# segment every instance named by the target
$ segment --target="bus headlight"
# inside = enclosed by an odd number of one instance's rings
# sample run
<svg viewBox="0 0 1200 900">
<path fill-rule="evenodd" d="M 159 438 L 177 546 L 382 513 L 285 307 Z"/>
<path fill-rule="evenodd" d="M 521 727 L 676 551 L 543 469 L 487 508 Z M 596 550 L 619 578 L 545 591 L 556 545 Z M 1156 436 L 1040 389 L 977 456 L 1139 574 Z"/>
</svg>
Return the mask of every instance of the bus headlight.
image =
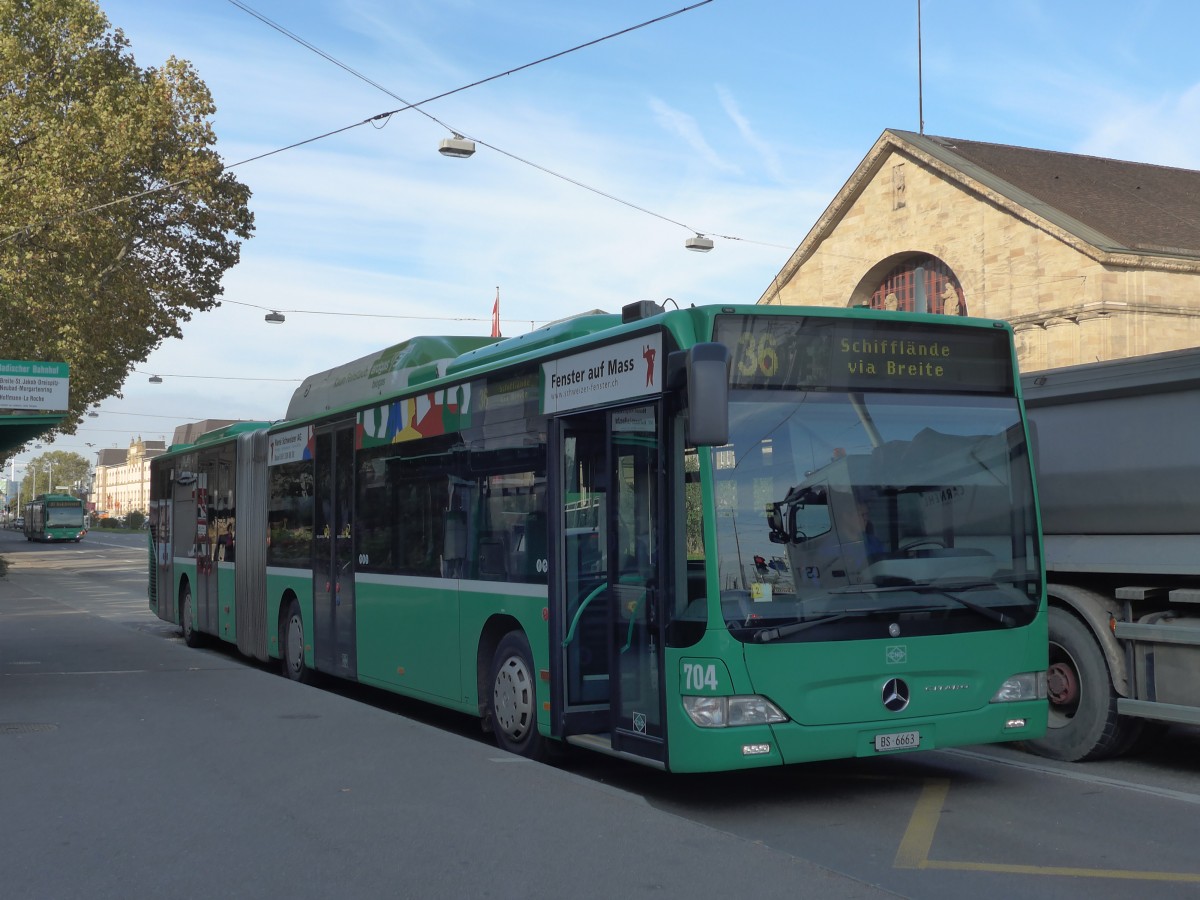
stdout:
<svg viewBox="0 0 1200 900">
<path fill-rule="evenodd" d="M 1011 702 L 1029 700 L 1041 700 L 1047 698 L 1047 690 L 1046 671 L 1022 673 L 1014 675 L 1005 680 L 991 699 L 991 703 Z"/>
<path fill-rule="evenodd" d="M 774 703 L 759 695 L 721 697 L 709 696 L 684 696 L 682 700 L 685 711 L 698 727 L 713 728 L 781 723 L 787 721 L 787 717 Z"/>
</svg>

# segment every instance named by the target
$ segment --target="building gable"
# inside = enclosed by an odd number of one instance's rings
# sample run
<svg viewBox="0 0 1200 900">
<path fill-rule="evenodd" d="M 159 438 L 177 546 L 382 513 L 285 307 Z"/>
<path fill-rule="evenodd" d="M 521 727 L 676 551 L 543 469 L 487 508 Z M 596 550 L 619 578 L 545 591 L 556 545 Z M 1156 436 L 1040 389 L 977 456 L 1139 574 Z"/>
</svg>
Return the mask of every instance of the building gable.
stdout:
<svg viewBox="0 0 1200 900">
<path fill-rule="evenodd" d="M 1005 319 L 1015 327 L 1019 362 L 1025 371 L 1200 346 L 1200 213 L 1200 172 L 885 130 L 762 295 L 760 304 L 857 306 Z"/>
<path fill-rule="evenodd" d="M 884 180 L 895 206 L 907 203 L 905 182 L 895 167 L 906 161 L 931 170 L 969 194 L 1056 238 L 1094 261 L 1107 265 L 1134 266 L 1200 273 L 1200 172 L 1078 155 L 939 137 L 886 129 L 757 302 L 778 302 L 779 295 L 795 274 L 839 225 L 866 188 Z"/>
</svg>

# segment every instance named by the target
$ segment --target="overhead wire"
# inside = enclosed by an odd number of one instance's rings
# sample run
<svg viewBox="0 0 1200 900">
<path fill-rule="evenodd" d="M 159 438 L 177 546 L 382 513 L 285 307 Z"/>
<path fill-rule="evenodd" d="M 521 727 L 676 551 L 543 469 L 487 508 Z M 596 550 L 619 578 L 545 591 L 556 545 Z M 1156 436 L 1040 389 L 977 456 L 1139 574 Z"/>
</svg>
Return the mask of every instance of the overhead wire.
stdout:
<svg viewBox="0 0 1200 900">
<path fill-rule="evenodd" d="M 707 4 L 713 0 L 701 0 L 693 5 L 514 68 L 441 93 L 415 103 L 411 103 L 245 4 L 236 0 L 228 0 L 231 4 L 392 97 L 406 105 L 330 131 L 223 166 L 224 171 L 325 139 L 366 124 L 388 119 L 395 114 L 413 109 L 450 131 L 454 130 L 420 107 L 424 105 L 497 79 L 664 20 Z M 186 178 L 143 191 L 28 225 L 0 239 L 0 244 L 13 240 L 38 225 L 52 224 L 76 216 L 87 215 L 115 205 L 188 184 L 194 178 Z M 562 177 L 548 170 L 544 170 L 557 177 Z"/>
<path fill-rule="evenodd" d="M 404 104 L 403 108 L 382 115 L 389 115 L 409 109 L 413 109 L 451 132 L 460 133 L 427 111 L 419 108 L 424 105 L 553 60 L 685 13 L 714 1 L 702 0 L 694 4 L 555 53 L 505 71 L 444 92 L 417 103 L 412 103 L 256 10 L 240 0 L 227 0 L 233 5 L 347 72 Z"/>
<path fill-rule="evenodd" d="M 539 59 L 438 94 L 413 104 L 238 0 L 228 0 L 235 6 L 365 82 L 398 100 L 405 105 L 329 131 L 222 166 L 225 171 L 337 135 L 366 124 L 389 120 L 394 115 L 412 109 L 420 113 L 455 135 L 464 136 L 493 151 L 592 193 L 700 235 L 705 234 L 723 239 L 783 249 L 793 249 L 786 246 L 712 232 L 703 232 L 676 220 L 554 171 L 454 128 L 420 107 L 432 102 L 600 43 L 693 10 L 713 1 L 705 0 Z M 88 215 L 110 207 L 188 184 L 195 178 L 186 178 L 27 225 L 1 238 L 0 244 L 14 240 L 37 226 L 51 224 L 77 216 Z"/>
<path fill-rule="evenodd" d="M 460 322 L 493 322 L 493 317 L 416 315 L 354 312 L 270 307 L 259 304 L 222 298 L 219 302 L 223 304 L 232 304 L 272 312 L 291 314 L 322 315 L 341 317 L 354 317 L 411 320 Z M 548 324 L 550 320 L 531 320 L 523 317 L 522 319 L 501 319 L 500 322 L 513 323 Z"/>
<path fill-rule="evenodd" d="M 152 376 L 212 380 L 272 382 L 301 383 L 304 378 L 278 378 L 256 377 L 222 376 L 182 374 L 172 374 L 163 372 L 135 369 L 131 369 L 132 373 Z"/>
<path fill-rule="evenodd" d="M 468 138 L 476 143 L 515 161 L 639 212 L 659 219 L 699 235 L 703 234 L 728 240 L 786 249 L 791 247 L 700 230 L 549 168 L 505 150 L 442 121 L 420 107 L 426 104 L 598 44 L 611 39 L 666 20 L 708 4 L 713 0 L 705 0 L 539 59 L 434 96 L 417 103 L 411 103 L 403 97 L 251 7 L 242 0 L 227 0 L 234 6 L 362 81 L 405 104 L 402 108 L 378 115 L 366 121 L 374 121 L 412 108 L 456 136 Z"/>
</svg>

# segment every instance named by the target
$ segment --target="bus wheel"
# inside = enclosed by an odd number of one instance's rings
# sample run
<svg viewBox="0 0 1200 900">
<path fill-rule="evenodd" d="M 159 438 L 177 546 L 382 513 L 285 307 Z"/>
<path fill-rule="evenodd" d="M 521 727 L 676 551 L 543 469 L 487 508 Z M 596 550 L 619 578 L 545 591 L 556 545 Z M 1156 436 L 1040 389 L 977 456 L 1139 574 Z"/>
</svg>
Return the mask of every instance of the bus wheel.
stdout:
<svg viewBox="0 0 1200 900">
<path fill-rule="evenodd" d="M 190 586 L 185 586 L 180 604 L 180 622 L 184 641 L 187 646 L 193 648 L 201 646 L 202 638 L 200 634 L 194 627 L 192 613 L 192 598 Z"/>
<path fill-rule="evenodd" d="M 289 604 L 283 627 L 283 633 L 281 642 L 282 652 L 282 671 L 289 679 L 309 685 L 313 679 L 312 670 L 307 667 L 305 659 L 304 632 L 303 622 L 298 601 L 294 599 Z"/>
<path fill-rule="evenodd" d="M 1094 636 L 1086 625 L 1066 610 L 1052 607 L 1048 611 L 1049 649 L 1048 689 L 1049 701 L 1049 720 L 1045 738 L 1028 742 L 1028 748 L 1042 756 L 1069 761 L 1081 761 L 1105 758 L 1125 753 L 1140 732 L 1140 723 L 1117 715 L 1117 697 L 1104 656 Z"/>
<path fill-rule="evenodd" d="M 542 761 L 546 755 L 545 741 L 538 732 L 535 678 L 528 641 L 520 631 L 507 633 L 500 642 L 493 657 L 490 682 L 492 686 L 490 710 L 493 732 L 497 743 L 502 749 L 527 758 Z"/>
</svg>

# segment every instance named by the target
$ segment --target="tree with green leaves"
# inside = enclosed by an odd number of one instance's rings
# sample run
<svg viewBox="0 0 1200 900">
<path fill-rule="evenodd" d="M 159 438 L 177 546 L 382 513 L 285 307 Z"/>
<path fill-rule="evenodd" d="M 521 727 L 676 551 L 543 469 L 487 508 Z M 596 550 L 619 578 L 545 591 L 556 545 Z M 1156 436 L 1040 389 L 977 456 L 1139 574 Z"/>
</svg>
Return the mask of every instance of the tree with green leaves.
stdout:
<svg viewBox="0 0 1200 900">
<path fill-rule="evenodd" d="M 180 324 L 218 304 L 223 274 L 238 262 L 241 244 L 254 230 L 248 189 L 223 168 L 211 122 L 215 107 L 208 89 L 190 64 L 172 57 L 160 67 L 138 68 L 123 32 L 112 28 L 94 0 L 0 0 L 0 358 L 67 362 L 70 366 L 70 408 L 58 430 L 72 434 L 88 407 L 116 393 L 134 365 L 144 361 L 164 339 L 181 336 Z"/>
</svg>

